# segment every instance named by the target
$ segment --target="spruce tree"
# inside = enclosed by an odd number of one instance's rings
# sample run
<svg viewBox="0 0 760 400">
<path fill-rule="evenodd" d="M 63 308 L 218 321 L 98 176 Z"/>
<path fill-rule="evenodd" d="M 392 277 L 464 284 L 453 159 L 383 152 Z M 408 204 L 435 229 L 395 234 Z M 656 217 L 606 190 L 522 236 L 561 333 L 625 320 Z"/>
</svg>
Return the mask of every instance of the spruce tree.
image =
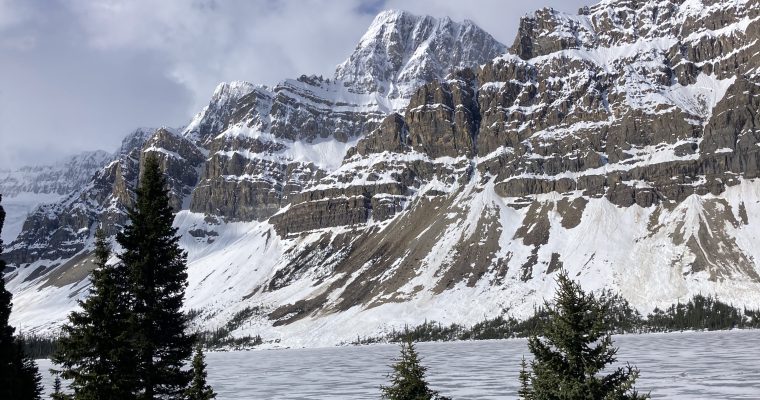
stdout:
<svg viewBox="0 0 760 400">
<path fill-rule="evenodd" d="M 401 342 L 400 358 L 396 359 L 396 363 L 392 366 L 393 372 L 388 376 L 391 380 L 391 386 L 381 386 L 382 398 L 390 400 L 430 400 L 434 399 L 443 400 L 447 400 L 447 398 L 439 396 L 437 392 L 430 389 L 425 379 L 425 375 L 427 368 L 421 364 L 420 358 L 409 335 L 405 340 Z"/>
<path fill-rule="evenodd" d="M 15 328 L 9 325 L 9 320 L 12 309 L 12 294 L 5 287 L 4 274 L 6 265 L 2 257 L 3 244 L 0 238 L 0 399 L 33 400 L 41 398 L 41 378 L 36 363 L 29 357 L 25 355 L 23 341 L 15 336 Z M 0 236 L 5 220 L 5 211 L 0 204 Z M 3 198 L 0 194 L 0 203 Z"/>
<path fill-rule="evenodd" d="M 205 359 L 202 348 L 202 345 L 197 345 L 195 354 L 192 363 L 192 369 L 193 377 L 189 388 L 186 393 L 187 400 L 210 400 L 216 398 L 216 395 L 211 386 L 207 384 L 207 376 Z"/>
<path fill-rule="evenodd" d="M 63 393 L 62 388 L 62 384 L 59 376 L 57 374 L 54 380 L 53 392 L 50 396 L 52 400 L 68 400 L 69 398 L 70 397 Z"/>
<path fill-rule="evenodd" d="M 172 226 L 174 214 L 170 205 L 166 180 L 160 169 L 156 156 L 148 155 L 145 159 L 134 206 L 127 211 L 131 223 L 116 238 L 124 251 L 118 256 L 127 269 L 132 305 L 130 320 L 133 350 L 138 358 L 136 372 L 140 379 L 139 398 L 148 400 L 158 398 L 177 398 L 183 395 L 191 379 L 190 371 L 183 370 L 184 361 L 191 356 L 194 338 L 186 333 L 188 322 L 186 315 L 182 312 L 187 275 L 186 270 L 186 253 L 179 248 L 177 230 Z"/>
<path fill-rule="evenodd" d="M 60 377 L 56 375 L 55 380 L 54 378 L 53 395 L 55 397 L 60 397 L 61 391 L 61 382 Z"/>
<path fill-rule="evenodd" d="M 608 365 L 616 361 L 617 348 L 613 347 L 610 331 L 609 303 L 599 300 L 592 294 L 586 294 L 578 283 L 572 281 L 564 270 L 558 274 L 558 286 L 553 305 L 547 303 L 548 319 L 543 328 L 543 339 L 536 336 L 529 337 L 528 346 L 535 359 L 530 363 L 531 371 L 524 370 L 520 377 L 522 385 L 520 396 L 524 399 L 610 400 L 643 399 L 649 396 L 638 394 L 632 387 L 639 373 L 637 369 L 630 366 L 618 368 L 606 375 L 600 373 Z"/>
<path fill-rule="evenodd" d="M 521 399 L 528 400 L 533 400 L 534 398 L 530 380 L 530 374 L 527 368 L 527 364 L 524 357 L 521 361 L 521 369 L 519 374 L 520 388 L 518 394 Z"/>
<path fill-rule="evenodd" d="M 68 323 L 62 327 L 62 335 L 57 349 L 52 358 L 55 363 L 61 366 L 60 374 L 63 378 L 71 380 L 71 385 L 76 399 L 103 399 L 112 398 L 127 399 L 134 398 L 138 388 L 135 372 L 135 360 L 132 354 L 129 328 L 130 304 L 124 264 L 107 265 L 111 253 L 110 247 L 104 232 L 99 229 L 96 233 L 96 245 L 94 253 L 96 267 L 91 274 L 91 286 L 89 296 L 79 303 L 81 310 L 70 313 Z"/>
</svg>

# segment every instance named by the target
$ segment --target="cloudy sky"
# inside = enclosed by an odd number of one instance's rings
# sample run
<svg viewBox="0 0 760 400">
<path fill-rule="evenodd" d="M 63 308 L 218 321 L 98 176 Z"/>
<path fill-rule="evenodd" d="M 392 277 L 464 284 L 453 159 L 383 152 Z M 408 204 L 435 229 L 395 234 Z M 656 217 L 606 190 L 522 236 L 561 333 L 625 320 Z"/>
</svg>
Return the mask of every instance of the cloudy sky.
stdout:
<svg viewBox="0 0 760 400">
<path fill-rule="evenodd" d="M 0 0 L 0 169 L 29 164 L 47 163 L 84 150 L 104 149 L 113 152 L 124 135 L 139 126 L 182 126 L 206 104 L 215 86 L 221 81 L 242 80 L 271 85 L 282 79 L 308 74 L 331 76 L 335 66 L 348 56 L 378 11 L 389 8 L 404 9 L 415 13 L 450 17 L 455 20 L 471 19 L 505 44 L 512 44 L 520 16 L 544 6 L 551 6 L 563 11 L 574 12 L 589 1 L 575 0 L 240 0 L 124 0 Z"/>
</svg>

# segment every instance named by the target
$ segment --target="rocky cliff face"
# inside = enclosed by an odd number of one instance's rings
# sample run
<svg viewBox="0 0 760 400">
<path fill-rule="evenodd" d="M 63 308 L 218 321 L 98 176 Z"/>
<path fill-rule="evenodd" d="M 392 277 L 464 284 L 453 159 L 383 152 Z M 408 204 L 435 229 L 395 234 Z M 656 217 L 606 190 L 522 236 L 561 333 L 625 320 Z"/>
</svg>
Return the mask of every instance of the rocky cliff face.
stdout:
<svg viewBox="0 0 760 400">
<path fill-rule="evenodd" d="M 505 51 L 505 47 L 471 23 L 456 23 L 449 20 L 415 16 L 404 12 L 390 11 L 379 14 L 351 56 L 337 68 L 334 80 L 303 76 L 295 80 L 286 80 L 272 89 L 239 83 L 220 85 L 210 103 L 186 130 L 186 136 L 195 138 L 210 153 L 190 202 L 190 211 L 219 215 L 238 220 L 264 220 L 272 216 L 307 188 L 338 167 L 347 150 L 363 137 L 377 128 L 388 113 L 405 108 L 412 95 L 412 87 L 424 81 L 441 79 L 458 68 L 478 65 Z M 455 54 L 449 59 L 441 54 Z"/>
<path fill-rule="evenodd" d="M 248 325 L 235 334 L 255 333 L 288 345 L 331 344 L 428 318 L 447 322 L 472 323 L 507 311 L 520 316 L 553 291 L 553 272 L 564 267 L 588 289 L 613 288 L 644 311 L 698 293 L 714 293 L 737 304 L 760 305 L 759 229 L 759 172 L 760 4 L 757 0 L 649 1 L 608 0 L 569 16 L 547 8 L 521 20 L 518 37 L 508 50 L 474 25 L 392 12 L 381 13 L 348 60 L 339 66 L 333 79 L 302 77 L 270 88 L 242 83 L 220 84 L 208 105 L 183 132 L 160 130 L 99 173 L 90 188 L 27 223 L 33 223 L 10 248 L 9 258 L 16 267 L 11 284 L 20 302 L 32 300 L 40 290 L 51 295 L 21 316 L 64 302 L 87 284 L 60 277 L 82 265 L 89 241 L 87 227 L 103 219 L 118 230 L 145 152 L 158 153 L 170 177 L 182 242 L 190 253 L 188 306 L 199 311 L 199 324 L 221 325 L 245 308 L 256 310 Z M 26 318 L 27 325 L 53 330 L 56 318 Z M 97 204 L 91 213 L 77 214 L 82 204 Z"/>
</svg>

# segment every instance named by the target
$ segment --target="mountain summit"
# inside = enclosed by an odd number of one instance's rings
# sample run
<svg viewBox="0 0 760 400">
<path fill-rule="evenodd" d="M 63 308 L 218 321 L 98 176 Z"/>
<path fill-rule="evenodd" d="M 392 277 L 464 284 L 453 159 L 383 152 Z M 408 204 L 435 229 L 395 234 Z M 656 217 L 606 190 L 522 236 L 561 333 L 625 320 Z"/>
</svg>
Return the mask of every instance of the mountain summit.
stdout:
<svg viewBox="0 0 760 400">
<path fill-rule="evenodd" d="M 335 78 L 356 93 L 366 93 L 375 92 L 393 98 L 408 98 L 416 88 L 425 83 L 445 76 L 454 70 L 473 66 L 473 62 L 486 56 L 490 59 L 504 53 L 507 48 L 469 20 L 459 23 L 447 18 L 438 19 L 428 16 L 417 16 L 404 11 L 388 10 L 378 14 L 350 57 L 336 68 Z"/>
</svg>

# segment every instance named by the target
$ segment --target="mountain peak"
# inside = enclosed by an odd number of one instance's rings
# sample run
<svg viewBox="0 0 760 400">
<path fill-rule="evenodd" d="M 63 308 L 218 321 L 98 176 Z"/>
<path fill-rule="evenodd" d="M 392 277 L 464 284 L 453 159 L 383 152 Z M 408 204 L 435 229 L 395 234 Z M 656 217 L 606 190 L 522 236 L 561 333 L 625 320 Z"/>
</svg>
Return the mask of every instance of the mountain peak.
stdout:
<svg viewBox="0 0 760 400">
<path fill-rule="evenodd" d="M 241 97 L 244 95 L 249 93 L 258 86 L 246 81 L 231 81 L 229 82 L 223 82 L 218 84 L 213 93 L 212 98 L 217 99 L 224 97 Z"/>
<path fill-rule="evenodd" d="M 349 58 L 337 67 L 334 77 L 356 93 L 378 92 L 391 98 L 407 97 L 420 83 L 443 78 L 453 70 L 478 65 L 506 52 L 506 47 L 476 25 L 472 21 L 456 22 L 447 17 L 439 18 L 428 16 L 420 16 L 401 10 L 385 10 L 378 14 Z"/>
<path fill-rule="evenodd" d="M 229 116 L 238 101 L 245 96 L 257 90 L 262 91 L 267 91 L 266 87 L 262 85 L 257 85 L 244 81 L 232 81 L 219 83 L 213 93 L 208 105 L 203 108 L 184 129 L 183 134 L 192 141 L 197 142 L 207 139 L 211 132 L 219 131 L 225 124 L 224 122 Z"/>
<path fill-rule="evenodd" d="M 417 17 L 407 11 L 399 9 L 387 9 L 379 12 L 375 17 L 372 24 L 371 23 L 370 29 L 375 26 L 383 24 L 389 21 L 397 20 L 406 16 L 413 17 Z"/>
<path fill-rule="evenodd" d="M 116 157 L 128 155 L 132 151 L 141 147 L 156 130 L 156 128 L 148 127 L 138 127 L 123 139 L 119 148 L 116 152 Z"/>
</svg>

